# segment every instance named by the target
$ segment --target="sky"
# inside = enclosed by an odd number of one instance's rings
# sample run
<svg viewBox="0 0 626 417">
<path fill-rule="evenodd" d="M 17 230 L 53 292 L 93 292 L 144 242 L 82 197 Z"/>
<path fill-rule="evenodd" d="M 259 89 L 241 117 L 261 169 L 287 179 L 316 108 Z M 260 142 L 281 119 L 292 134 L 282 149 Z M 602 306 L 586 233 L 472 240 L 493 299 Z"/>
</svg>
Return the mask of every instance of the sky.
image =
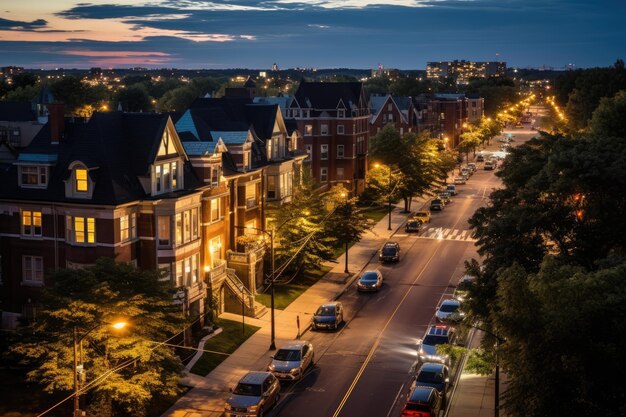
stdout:
<svg viewBox="0 0 626 417">
<path fill-rule="evenodd" d="M 478 61 L 501 60 L 513 67 L 563 67 L 570 64 L 580 67 L 610 66 L 619 58 L 626 59 L 626 0 L 228 0 L 111 0 L 87 2 L 64 0 L 0 0 L 0 66 L 16 65 L 31 68 L 117 68 L 128 67 L 210 69 L 240 68 L 269 69 L 274 62 L 281 68 L 372 68 L 425 69 L 427 62 L 460 59 Z"/>
</svg>

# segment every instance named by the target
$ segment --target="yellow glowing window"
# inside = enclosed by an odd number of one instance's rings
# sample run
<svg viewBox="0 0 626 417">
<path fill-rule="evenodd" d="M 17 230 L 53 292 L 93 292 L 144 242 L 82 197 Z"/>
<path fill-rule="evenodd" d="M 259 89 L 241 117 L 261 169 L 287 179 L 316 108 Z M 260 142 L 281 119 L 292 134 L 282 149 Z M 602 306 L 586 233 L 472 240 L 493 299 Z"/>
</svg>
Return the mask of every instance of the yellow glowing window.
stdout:
<svg viewBox="0 0 626 417">
<path fill-rule="evenodd" d="M 87 242 L 90 243 L 95 243 L 95 219 L 93 218 L 87 218 Z"/>
<path fill-rule="evenodd" d="M 85 169 L 80 169 L 80 168 L 75 170 L 76 187 L 76 191 L 79 192 L 86 192 L 88 191 L 88 187 L 87 170 Z"/>
<path fill-rule="evenodd" d="M 85 218 L 81 217 L 75 217 L 74 219 L 75 241 L 77 243 L 84 243 L 85 241 Z"/>
</svg>

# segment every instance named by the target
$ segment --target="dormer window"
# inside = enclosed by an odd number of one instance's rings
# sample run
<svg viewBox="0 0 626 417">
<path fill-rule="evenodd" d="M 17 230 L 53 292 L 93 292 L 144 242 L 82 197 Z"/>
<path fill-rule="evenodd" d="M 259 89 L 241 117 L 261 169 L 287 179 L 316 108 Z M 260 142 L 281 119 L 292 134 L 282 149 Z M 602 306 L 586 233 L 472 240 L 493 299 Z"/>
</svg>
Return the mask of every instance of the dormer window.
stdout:
<svg viewBox="0 0 626 417">
<path fill-rule="evenodd" d="M 75 168 L 75 192 L 88 192 L 88 174 L 87 169 L 83 168 Z"/>
<path fill-rule="evenodd" d="M 172 161 L 158 164 L 154 166 L 154 192 L 157 194 L 178 190 L 180 181 L 179 176 L 179 165 L 178 161 Z"/>
<path fill-rule="evenodd" d="M 341 109 L 342 110 L 338 110 L 338 118 L 345 118 L 345 110 Z"/>
<path fill-rule="evenodd" d="M 44 166 L 20 166 L 20 185 L 25 188 L 33 188 L 46 187 L 48 180 L 48 167 Z"/>
</svg>

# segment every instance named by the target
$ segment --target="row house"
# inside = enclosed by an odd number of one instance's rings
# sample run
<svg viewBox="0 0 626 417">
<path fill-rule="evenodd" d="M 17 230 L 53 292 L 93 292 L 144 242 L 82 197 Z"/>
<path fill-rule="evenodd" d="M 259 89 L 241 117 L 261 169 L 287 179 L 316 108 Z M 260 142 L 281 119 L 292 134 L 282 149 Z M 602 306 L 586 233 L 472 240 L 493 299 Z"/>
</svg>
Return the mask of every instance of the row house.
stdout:
<svg viewBox="0 0 626 417">
<path fill-rule="evenodd" d="M 215 176 L 207 168 L 211 166 L 212 158 L 223 163 L 222 174 L 230 190 L 231 199 L 228 232 L 231 237 L 226 254 L 227 271 L 233 270 L 237 275 L 229 273 L 228 277 L 233 288 L 242 288 L 241 292 L 231 292 L 232 299 L 225 302 L 241 303 L 242 298 L 252 307 L 256 307 L 253 301 L 255 292 L 266 285 L 262 265 L 264 247 L 247 238 L 263 236 L 268 209 L 290 202 L 302 168 L 302 163 L 306 155 L 299 151 L 298 135 L 290 135 L 278 104 L 257 104 L 250 98 L 242 98 L 240 93 L 235 97 L 209 98 L 197 99 L 175 124 L 193 166 L 196 170 L 207 167 L 201 177 L 207 181 Z M 221 153 L 223 158 L 215 157 Z"/>
<path fill-rule="evenodd" d="M 386 124 L 391 124 L 399 131 L 401 135 L 405 133 L 414 131 L 414 126 L 410 124 L 410 114 L 413 110 L 411 97 L 405 97 L 388 95 L 382 96 L 372 95 L 369 102 L 371 116 L 369 129 L 370 133 L 370 137 L 376 135 Z"/>
<path fill-rule="evenodd" d="M 15 162 L 20 150 L 26 147 L 40 130 L 47 121 L 47 117 L 43 120 L 37 116 L 37 113 L 31 102 L 0 102 L 0 162 Z"/>
<path fill-rule="evenodd" d="M 367 170 L 370 112 L 363 85 L 358 82 L 339 82 L 335 83 L 309 82 L 302 80 L 287 110 L 287 118 L 295 120 L 297 124 L 297 130 L 301 132 L 312 176 L 320 185 L 322 189 L 328 189 L 334 185 L 341 185 L 356 196 L 364 191 Z"/>
</svg>

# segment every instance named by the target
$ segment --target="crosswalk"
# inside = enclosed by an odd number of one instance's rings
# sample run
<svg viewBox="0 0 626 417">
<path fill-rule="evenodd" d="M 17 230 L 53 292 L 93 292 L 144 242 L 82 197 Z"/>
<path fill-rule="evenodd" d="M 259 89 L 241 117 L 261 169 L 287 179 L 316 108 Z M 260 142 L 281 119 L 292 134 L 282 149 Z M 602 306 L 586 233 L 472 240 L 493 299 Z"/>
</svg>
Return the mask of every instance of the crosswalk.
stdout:
<svg viewBox="0 0 626 417">
<path fill-rule="evenodd" d="M 413 234 L 401 233 L 396 233 L 394 237 L 407 237 L 411 236 L 422 239 L 445 240 L 449 240 L 469 242 L 476 242 L 476 239 L 472 238 L 470 230 L 455 229 L 439 227 L 431 227 L 429 226 L 424 228 L 418 233 Z"/>
</svg>

